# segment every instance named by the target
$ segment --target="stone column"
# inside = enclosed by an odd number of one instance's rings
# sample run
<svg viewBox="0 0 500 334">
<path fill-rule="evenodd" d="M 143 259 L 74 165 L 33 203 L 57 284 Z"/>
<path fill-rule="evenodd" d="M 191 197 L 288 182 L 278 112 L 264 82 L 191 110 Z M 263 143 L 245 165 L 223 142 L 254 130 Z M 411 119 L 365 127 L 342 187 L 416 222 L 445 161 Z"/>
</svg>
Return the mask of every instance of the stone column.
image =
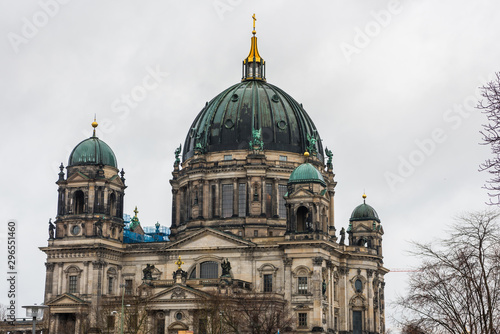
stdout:
<svg viewBox="0 0 500 334">
<path fill-rule="evenodd" d="M 274 216 L 279 216 L 279 212 L 280 202 L 284 200 L 285 199 L 280 199 L 279 196 L 278 178 L 274 178 L 273 183 L 273 194 L 274 200 L 273 198 L 274 212 L 271 214 Z"/>
<path fill-rule="evenodd" d="M 202 216 L 206 219 L 210 217 L 209 212 L 210 205 L 211 199 L 211 194 L 208 180 L 204 180 L 203 183 L 203 201 Z"/>
<path fill-rule="evenodd" d="M 45 298 L 45 302 L 46 302 L 51 299 L 53 292 L 53 282 L 54 274 L 53 276 L 54 271 L 55 263 L 45 263 L 46 269 L 45 290 L 46 293 Z"/>
<path fill-rule="evenodd" d="M 349 331 L 350 326 L 349 321 L 349 307 L 347 280 L 348 280 L 349 268 L 346 266 L 342 266 L 338 268 L 339 274 L 338 300 L 339 304 L 339 330 L 340 332 L 344 331 L 345 332 Z"/>
<path fill-rule="evenodd" d="M 265 177 L 261 177 L 261 215 L 264 216 L 266 215 L 266 184 Z"/>
<path fill-rule="evenodd" d="M 313 298 L 313 315 L 311 323 L 312 327 L 323 327 L 322 320 L 322 269 L 323 257 L 316 257 L 312 259 L 313 265 L 313 273 L 311 278 L 311 282 Z"/>
<path fill-rule="evenodd" d="M 221 198 L 220 186 L 220 182 L 217 178 L 217 180 L 215 180 L 215 188 L 216 206 L 215 204 L 216 212 L 214 213 L 214 217 L 220 217 L 221 215 L 221 201 L 222 203 L 220 196 Z"/>
<path fill-rule="evenodd" d="M 374 332 L 375 330 L 374 307 L 373 302 L 373 288 L 372 284 L 373 280 L 372 281 L 373 270 L 369 269 L 366 270 L 367 274 L 367 296 L 368 302 L 367 317 L 367 330 L 370 332 Z"/>
<path fill-rule="evenodd" d="M 63 292 L 64 287 L 63 286 L 64 279 L 63 273 L 63 269 L 64 263 L 59 263 L 58 266 L 58 272 L 57 279 L 55 283 L 57 288 L 56 291 L 57 291 L 57 295 L 61 295 Z"/>
<path fill-rule="evenodd" d="M 238 185 L 238 180 L 237 178 L 233 178 L 233 217 L 237 217 L 238 215 L 238 200 L 239 196 Z"/>
<path fill-rule="evenodd" d="M 334 191 L 331 191 L 329 192 L 330 196 L 329 213 L 328 224 L 329 226 L 333 226 L 335 225 L 334 218 Z"/>
<path fill-rule="evenodd" d="M 292 281 L 292 274 L 291 270 L 293 261 L 293 259 L 285 257 L 283 260 L 284 272 L 283 278 L 284 276 L 283 287 L 285 296 L 285 300 L 291 301 L 292 299 L 293 286 Z"/>
</svg>

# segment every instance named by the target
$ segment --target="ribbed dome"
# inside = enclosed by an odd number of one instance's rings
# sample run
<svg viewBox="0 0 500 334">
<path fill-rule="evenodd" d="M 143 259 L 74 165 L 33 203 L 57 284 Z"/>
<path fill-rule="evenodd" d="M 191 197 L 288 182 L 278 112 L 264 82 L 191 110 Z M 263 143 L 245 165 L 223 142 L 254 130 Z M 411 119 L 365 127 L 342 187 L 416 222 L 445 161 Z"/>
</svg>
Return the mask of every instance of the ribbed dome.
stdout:
<svg viewBox="0 0 500 334">
<path fill-rule="evenodd" d="M 249 149 L 249 143 L 252 138 L 252 130 L 261 130 L 262 139 L 264 143 L 264 150 L 276 150 L 297 153 L 304 153 L 309 144 L 308 135 L 315 139 L 314 147 L 317 152 L 317 157 L 323 162 L 323 151 L 321 140 L 314 124 L 302 106 L 286 93 L 277 87 L 260 80 L 246 80 L 225 90 L 210 101 L 205 106 L 195 119 L 186 138 L 183 154 L 184 161 L 193 156 L 195 148 L 200 149 L 204 152 L 216 152 L 230 150 Z"/>
<path fill-rule="evenodd" d="M 69 157 L 68 166 L 83 165 L 99 165 L 99 164 L 111 166 L 117 168 L 117 163 L 115 155 L 111 149 L 106 143 L 94 136 L 79 143 L 73 150 Z"/>
<path fill-rule="evenodd" d="M 355 208 L 351 215 L 350 221 L 359 221 L 374 220 L 380 223 L 380 220 L 377 213 L 374 208 L 369 205 L 365 203 L 363 203 Z"/>
<path fill-rule="evenodd" d="M 319 170 L 312 165 L 308 163 L 304 163 L 297 167 L 291 174 L 288 182 L 289 184 L 304 183 L 310 183 L 310 182 L 323 184 L 321 185 L 326 186 L 326 182 L 325 182 L 323 177 Z"/>
</svg>

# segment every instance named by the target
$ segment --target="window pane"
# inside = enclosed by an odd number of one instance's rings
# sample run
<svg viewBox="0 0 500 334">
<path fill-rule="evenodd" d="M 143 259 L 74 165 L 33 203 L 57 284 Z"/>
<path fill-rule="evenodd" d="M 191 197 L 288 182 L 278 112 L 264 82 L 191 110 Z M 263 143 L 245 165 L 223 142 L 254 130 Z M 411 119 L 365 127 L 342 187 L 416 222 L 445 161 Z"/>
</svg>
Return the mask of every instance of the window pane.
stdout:
<svg viewBox="0 0 500 334">
<path fill-rule="evenodd" d="M 307 294 L 308 292 L 307 281 L 307 277 L 298 277 L 298 293 L 301 294 Z"/>
<path fill-rule="evenodd" d="M 214 185 L 212 185 L 211 190 L 211 198 L 212 208 L 211 206 L 212 212 L 212 217 L 215 217 L 216 215 L 216 186 Z"/>
<path fill-rule="evenodd" d="M 247 195 L 246 188 L 246 184 L 244 183 L 240 183 L 239 186 L 238 208 L 238 213 L 239 217 L 245 217 L 246 215 L 246 199 Z"/>
<path fill-rule="evenodd" d="M 113 277 L 108 277 L 108 294 L 112 294 L 113 292 Z"/>
<path fill-rule="evenodd" d="M 208 261 L 200 264 L 200 278 L 204 278 L 209 279 L 214 278 L 218 278 L 218 263 L 213 261 Z"/>
<path fill-rule="evenodd" d="M 298 314 L 299 318 L 298 316 L 299 324 L 298 322 L 299 327 L 307 327 L 307 313 L 300 313 Z"/>
<path fill-rule="evenodd" d="M 224 218 L 231 217 L 233 214 L 233 185 L 231 184 L 225 184 L 223 185 L 222 186 L 222 193 L 223 191 L 222 198 L 222 217 Z"/>
<path fill-rule="evenodd" d="M 272 292 L 272 275 L 270 274 L 265 274 L 264 276 L 263 274 L 264 282 L 264 292 Z"/>
<path fill-rule="evenodd" d="M 69 293 L 76 293 L 77 291 L 77 276 L 69 276 Z"/>
<path fill-rule="evenodd" d="M 286 218 L 286 214 L 285 199 L 283 198 L 285 195 L 287 191 L 287 186 L 285 185 L 280 185 L 278 186 L 279 190 L 279 199 L 278 197 L 279 205 L 279 217 L 282 218 Z"/>
<path fill-rule="evenodd" d="M 133 281 L 129 279 L 125 280 L 125 294 L 128 295 L 132 295 L 132 286 Z"/>
</svg>

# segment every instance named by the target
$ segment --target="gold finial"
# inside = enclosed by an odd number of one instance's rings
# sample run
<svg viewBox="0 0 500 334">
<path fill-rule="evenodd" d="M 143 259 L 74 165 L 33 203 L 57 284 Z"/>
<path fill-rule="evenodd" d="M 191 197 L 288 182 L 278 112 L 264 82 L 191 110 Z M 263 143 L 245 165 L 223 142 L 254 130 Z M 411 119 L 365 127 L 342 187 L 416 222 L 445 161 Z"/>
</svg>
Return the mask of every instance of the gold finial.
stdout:
<svg viewBox="0 0 500 334">
<path fill-rule="evenodd" d="M 309 155 L 310 155 L 308 151 L 305 151 L 304 154 L 305 157 L 309 157 Z"/>
<path fill-rule="evenodd" d="M 181 260 L 181 256 L 179 254 L 179 257 L 177 261 L 175 263 L 178 267 L 178 269 L 181 269 L 182 264 L 186 264 Z"/>
<path fill-rule="evenodd" d="M 94 129 L 93 130 L 93 137 L 95 137 L 95 131 L 97 130 L 95 130 L 98 125 L 98 123 L 96 121 L 96 115 L 94 115 L 94 120 L 91 124 Z"/>
<path fill-rule="evenodd" d="M 137 218 L 137 215 L 139 211 L 138 212 L 137 206 L 136 206 L 133 212 L 135 213 L 135 217 Z"/>
<path fill-rule="evenodd" d="M 365 192 L 362 196 L 364 203 L 366 203 L 367 194 L 366 196 Z"/>
<path fill-rule="evenodd" d="M 253 29 L 252 33 L 255 35 L 256 34 L 255 25 L 255 21 L 257 20 L 255 14 L 255 12 L 252 17 L 253 19 Z"/>
</svg>

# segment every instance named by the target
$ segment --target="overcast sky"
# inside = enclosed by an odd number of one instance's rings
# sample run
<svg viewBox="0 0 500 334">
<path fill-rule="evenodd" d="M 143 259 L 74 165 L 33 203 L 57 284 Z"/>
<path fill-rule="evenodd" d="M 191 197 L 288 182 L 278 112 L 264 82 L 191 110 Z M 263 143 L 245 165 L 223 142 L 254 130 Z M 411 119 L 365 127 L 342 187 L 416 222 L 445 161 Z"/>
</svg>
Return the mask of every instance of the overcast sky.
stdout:
<svg viewBox="0 0 500 334">
<path fill-rule="evenodd" d="M 367 202 L 377 210 L 384 226 L 384 260 L 387 268 L 409 268 L 417 262 L 407 256 L 408 240 L 428 241 L 440 236 L 456 214 L 483 209 L 488 198 L 482 187 L 488 175 L 478 172 L 478 165 L 489 156 L 489 148 L 478 144 L 484 116 L 474 109 L 480 87 L 500 68 L 499 20 L 500 4 L 496 1 L 243 1 L 237 0 L 181 1 L 1 1 L 0 5 L 0 76 L 2 129 L 0 188 L 1 236 L 0 269 L 6 273 L 6 223 L 11 219 L 17 220 L 19 274 L 18 285 L 18 306 L 43 302 L 45 255 L 37 248 L 47 245 L 47 221 L 56 215 L 58 165 L 67 161 L 72 148 L 91 134 L 90 124 L 97 113 L 98 136 L 114 150 L 119 165 L 126 173 L 125 212 L 131 213 L 137 205 L 142 225 L 171 225 L 171 192 L 169 184 L 176 146 L 183 143 L 192 121 L 207 101 L 241 79 L 241 62 L 249 53 L 253 12 L 257 15 L 258 50 L 267 63 L 267 79 L 302 103 L 317 127 L 324 145 L 333 151 L 336 177 L 335 223 L 338 229 L 346 227 L 352 210 L 362 202 L 361 194 L 366 190 Z M 398 293 L 404 293 L 406 273 L 387 274 L 386 297 L 390 301 Z M 7 303 L 6 279 L 0 278 L 0 303 Z M 25 316 L 20 306 L 17 315 Z"/>
</svg>

